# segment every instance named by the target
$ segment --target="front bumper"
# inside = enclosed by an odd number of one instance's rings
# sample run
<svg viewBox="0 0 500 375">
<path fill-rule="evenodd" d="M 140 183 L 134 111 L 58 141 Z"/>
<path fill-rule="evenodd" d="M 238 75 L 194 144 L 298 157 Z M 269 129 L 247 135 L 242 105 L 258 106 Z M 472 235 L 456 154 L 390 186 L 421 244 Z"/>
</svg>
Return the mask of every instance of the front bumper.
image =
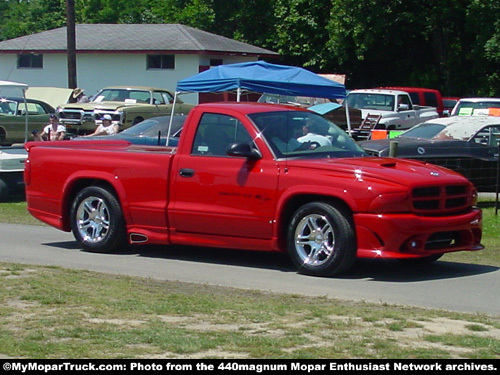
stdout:
<svg viewBox="0 0 500 375">
<path fill-rule="evenodd" d="M 482 229 L 482 212 L 478 209 L 474 209 L 467 213 L 453 216 L 438 217 L 418 216 L 414 214 L 373 214 L 359 213 L 354 215 L 358 245 L 358 258 L 410 258 L 425 257 L 436 254 L 459 251 L 475 251 L 485 248 L 481 245 Z"/>
<path fill-rule="evenodd" d="M 92 133 L 95 131 L 96 127 L 102 123 L 101 118 L 106 114 L 111 116 L 113 123 L 123 124 L 124 120 L 124 116 L 123 112 L 119 111 L 100 109 L 96 109 L 92 111 L 88 111 L 73 109 L 67 109 L 58 112 L 59 121 L 66 126 L 67 133 L 77 135 L 82 135 Z"/>
</svg>

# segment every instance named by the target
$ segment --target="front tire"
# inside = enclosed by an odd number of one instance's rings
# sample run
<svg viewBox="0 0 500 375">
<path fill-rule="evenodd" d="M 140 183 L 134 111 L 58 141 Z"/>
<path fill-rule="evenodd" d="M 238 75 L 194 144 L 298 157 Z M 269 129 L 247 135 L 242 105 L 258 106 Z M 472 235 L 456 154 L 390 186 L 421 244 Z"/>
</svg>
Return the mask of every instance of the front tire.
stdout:
<svg viewBox="0 0 500 375">
<path fill-rule="evenodd" d="M 143 119 L 145 118 L 139 117 L 137 117 L 133 120 L 132 125 L 132 126 L 137 124 L 145 120 Z"/>
<path fill-rule="evenodd" d="M 111 192 L 104 188 L 95 186 L 91 186 L 83 189 L 77 195 L 73 203 L 70 216 L 72 231 L 75 238 L 82 246 L 87 251 L 104 253 L 113 251 L 125 243 L 125 226 L 121 207 L 116 197 Z"/>
<path fill-rule="evenodd" d="M 292 260 L 300 273 L 316 276 L 332 276 L 347 272 L 355 262 L 357 246 L 352 222 L 348 213 L 338 207 L 322 202 L 314 202 L 303 205 L 296 211 L 290 223 L 287 243 L 288 251 Z"/>
</svg>

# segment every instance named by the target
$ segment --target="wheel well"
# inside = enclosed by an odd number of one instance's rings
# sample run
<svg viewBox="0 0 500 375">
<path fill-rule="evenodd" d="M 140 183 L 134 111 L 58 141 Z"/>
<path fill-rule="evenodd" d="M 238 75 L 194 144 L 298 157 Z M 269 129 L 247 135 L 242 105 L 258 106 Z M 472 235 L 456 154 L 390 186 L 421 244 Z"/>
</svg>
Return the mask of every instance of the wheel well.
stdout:
<svg viewBox="0 0 500 375">
<path fill-rule="evenodd" d="M 278 237 L 280 248 L 285 251 L 286 249 L 286 235 L 290 222 L 295 211 L 300 207 L 311 202 L 323 202 L 336 207 L 346 214 L 348 219 L 352 222 L 352 211 L 345 201 L 335 197 L 324 196 L 311 194 L 312 195 L 304 195 L 296 196 L 289 200 L 280 215 L 279 220 Z"/>
<path fill-rule="evenodd" d="M 144 118 L 141 116 L 137 116 L 139 117 L 135 117 L 132 123 L 132 125 L 135 125 L 140 122 L 144 121 Z"/>
<path fill-rule="evenodd" d="M 64 199 L 63 210 L 63 215 L 64 229 L 71 230 L 70 216 L 71 208 L 74 200 L 78 193 L 84 188 L 92 186 L 101 187 L 107 190 L 111 193 L 120 201 L 119 197 L 114 187 L 108 182 L 103 180 L 93 179 L 80 179 L 73 184 Z"/>
</svg>

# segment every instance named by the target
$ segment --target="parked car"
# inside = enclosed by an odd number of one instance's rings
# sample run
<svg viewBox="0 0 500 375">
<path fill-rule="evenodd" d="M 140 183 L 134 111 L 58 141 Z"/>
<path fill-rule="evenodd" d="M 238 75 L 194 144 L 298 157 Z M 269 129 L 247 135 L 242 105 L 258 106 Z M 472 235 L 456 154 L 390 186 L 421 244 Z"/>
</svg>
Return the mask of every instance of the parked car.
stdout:
<svg viewBox="0 0 500 375">
<path fill-rule="evenodd" d="M 166 90 L 158 88 L 138 86 L 117 86 L 104 88 L 94 95 L 89 103 L 74 103 L 58 106 L 57 111 L 61 123 L 65 124 L 68 132 L 76 135 L 80 135 L 92 133 L 100 122 L 101 117 L 106 114 L 111 115 L 113 122 L 119 124 L 121 130 L 125 129 L 142 121 L 148 118 L 171 114 L 172 108 L 172 104 L 174 97 L 172 93 Z M 175 109 L 176 113 L 181 114 L 187 114 L 194 105 L 184 103 L 177 98 Z"/>
<path fill-rule="evenodd" d="M 463 98 L 458 101 L 450 114 L 453 116 L 486 115 L 490 114 L 490 109 L 497 109 L 497 111 L 500 111 L 500 98 L 478 97 L 474 98 Z"/>
<path fill-rule="evenodd" d="M 469 179 L 479 191 L 495 191 L 500 133 L 500 117 L 488 116 L 469 116 L 465 117 L 453 116 L 446 118 L 434 119 L 418 125 L 395 138 L 391 139 L 372 140 L 359 142 L 360 146 L 369 154 L 373 156 L 389 156 L 390 141 L 398 141 L 397 157 L 418 160 L 442 166 L 457 171 Z"/>
<path fill-rule="evenodd" d="M 26 99 L 26 106 L 23 98 L 17 97 L 0 98 L 0 145 L 10 145 L 16 143 L 22 143 L 25 141 L 26 127 L 26 112 L 28 116 L 28 132 L 27 134 L 30 138 L 32 130 L 40 129 L 48 123 L 50 114 L 55 114 L 55 109 L 51 106 L 43 101 L 32 99 Z M 29 137 L 27 140 L 31 140 Z"/>
<path fill-rule="evenodd" d="M 391 130 L 403 130 L 411 128 L 415 125 L 425 121 L 439 116 L 435 107 L 423 107 L 413 103 L 408 93 L 400 90 L 380 89 L 367 89 L 363 90 L 352 90 L 347 96 L 346 101 L 349 108 L 355 108 L 361 110 L 363 120 L 375 116 L 380 116 L 376 123 L 376 128 Z"/>
<path fill-rule="evenodd" d="M 453 109 L 460 98 L 456 97 L 443 97 L 443 102 L 444 110 L 447 111 L 451 115 Z"/>
<path fill-rule="evenodd" d="M 27 151 L 22 147 L 0 147 L 0 201 L 5 201 L 9 198 L 10 194 L 17 193 L 22 193 L 24 190 L 24 180 L 23 178 L 24 164 L 27 158 Z"/>
<path fill-rule="evenodd" d="M 170 121 L 171 116 L 161 116 L 147 119 L 123 131 L 116 134 L 93 137 L 76 137 L 72 140 L 125 140 L 131 142 L 132 144 L 151 145 L 161 145 L 165 146 L 167 138 Z M 172 121 L 172 127 L 170 131 L 169 146 L 177 146 L 179 137 L 187 115 L 175 115 Z"/>
<path fill-rule="evenodd" d="M 413 104 L 424 106 L 430 106 L 436 108 L 437 111 L 440 117 L 449 116 L 451 112 L 445 112 L 444 104 L 443 99 L 441 94 L 439 90 L 434 89 L 414 87 L 382 87 L 385 89 L 390 89 L 403 91 L 407 92 L 410 96 L 412 100 Z"/>
<path fill-rule="evenodd" d="M 348 112 L 349 120 L 347 117 L 346 108 L 340 104 L 331 102 L 315 105 L 308 108 L 308 109 L 321 115 L 334 123 L 345 131 L 349 131 L 349 124 L 351 129 L 359 127 L 362 121 L 362 111 L 358 109 L 354 108 L 348 108 Z"/>
</svg>

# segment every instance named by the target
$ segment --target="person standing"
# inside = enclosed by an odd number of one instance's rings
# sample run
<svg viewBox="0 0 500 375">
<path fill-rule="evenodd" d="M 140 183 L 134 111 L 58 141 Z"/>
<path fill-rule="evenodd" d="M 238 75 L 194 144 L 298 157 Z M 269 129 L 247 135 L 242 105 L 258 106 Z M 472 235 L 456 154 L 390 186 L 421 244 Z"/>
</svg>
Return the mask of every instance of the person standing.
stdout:
<svg viewBox="0 0 500 375">
<path fill-rule="evenodd" d="M 72 95 L 74 100 L 78 103 L 85 103 L 89 102 L 89 98 L 87 97 L 82 89 L 78 88 L 74 89 L 74 90 Z"/>
<path fill-rule="evenodd" d="M 49 124 L 46 125 L 41 133 L 36 132 L 35 130 L 32 134 L 35 141 L 49 141 L 64 140 L 66 133 L 66 127 L 58 122 L 57 115 L 51 114 L 49 118 Z"/>
</svg>

